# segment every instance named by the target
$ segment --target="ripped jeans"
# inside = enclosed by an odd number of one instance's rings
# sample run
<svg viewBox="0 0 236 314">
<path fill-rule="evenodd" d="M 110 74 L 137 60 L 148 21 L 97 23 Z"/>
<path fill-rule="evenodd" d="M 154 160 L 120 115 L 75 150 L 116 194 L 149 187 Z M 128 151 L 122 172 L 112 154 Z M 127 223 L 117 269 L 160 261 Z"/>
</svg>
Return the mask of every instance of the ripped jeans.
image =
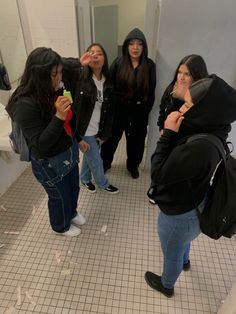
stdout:
<svg viewBox="0 0 236 314">
<path fill-rule="evenodd" d="M 53 230 L 60 233 L 67 231 L 70 227 L 71 221 L 77 214 L 77 203 L 80 189 L 79 184 L 79 179 L 78 158 L 79 154 L 78 149 L 78 143 L 74 142 L 72 146 L 66 151 L 53 157 L 42 159 L 37 159 L 33 156 L 31 156 L 32 171 L 37 180 L 43 187 L 48 195 L 48 206 L 50 223 Z"/>
</svg>

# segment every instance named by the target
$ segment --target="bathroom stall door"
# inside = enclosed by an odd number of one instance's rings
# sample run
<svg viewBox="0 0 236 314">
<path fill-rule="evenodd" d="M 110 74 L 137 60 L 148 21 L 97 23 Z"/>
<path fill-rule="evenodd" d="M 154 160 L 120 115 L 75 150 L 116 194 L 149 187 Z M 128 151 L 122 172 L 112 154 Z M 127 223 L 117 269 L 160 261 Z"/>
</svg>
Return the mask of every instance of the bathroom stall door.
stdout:
<svg viewBox="0 0 236 314">
<path fill-rule="evenodd" d="M 78 49 L 80 57 L 83 54 L 87 48 L 91 43 L 92 40 L 91 35 L 91 29 L 90 12 L 90 8 L 89 1 L 85 0 L 75 0 L 76 21 L 77 25 L 78 43 Z"/>
<path fill-rule="evenodd" d="M 118 56 L 118 5 L 110 5 L 108 6 L 92 6 L 91 8 L 92 30 L 92 34 L 93 42 L 97 42 L 101 44 L 105 49 L 107 53 L 109 64 Z"/>
</svg>

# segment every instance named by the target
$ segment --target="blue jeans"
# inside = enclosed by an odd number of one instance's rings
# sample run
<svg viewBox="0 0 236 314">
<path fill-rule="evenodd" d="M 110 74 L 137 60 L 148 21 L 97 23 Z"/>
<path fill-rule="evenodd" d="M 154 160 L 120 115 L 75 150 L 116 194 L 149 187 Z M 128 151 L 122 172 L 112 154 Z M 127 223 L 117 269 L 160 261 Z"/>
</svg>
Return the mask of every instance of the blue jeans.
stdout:
<svg viewBox="0 0 236 314">
<path fill-rule="evenodd" d="M 177 215 L 167 215 L 162 212 L 161 211 L 158 217 L 157 224 L 158 234 L 160 239 L 162 251 L 164 256 L 164 262 L 162 276 L 162 283 L 164 287 L 170 289 L 174 287 L 174 285 L 182 271 L 183 267 L 183 264 L 188 262 L 189 258 L 190 249 L 191 241 L 197 237 L 201 233 L 198 216 L 197 210 L 196 208 L 183 214 Z M 203 207 L 206 199 L 205 198 L 198 207 L 200 211 Z"/>
<path fill-rule="evenodd" d="M 83 160 L 81 170 L 81 174 L 80 178 L 82 183 L 88 183 L 92 181 L 92 175 L 93 175 L 95 182 L 100 188 L 104 189 L 108 187 L 109 183 L 107 179 L 104 174 L 103 162 L 101 158 L 100 151 L 100 147 L 96 140 L 95 136 L 82 136 L 80 137 L 90 145 L 90 149 L 85 152 L 83 156 Z"/>
<path fill-rule="evenodd" d="M 60 233 L 67 231 L 70 227 L 71 221 L 77 214 L 77 205 L 80 187 L 79 186 L 78 152 L 78 144 L 74 143 L 66 152 L 51 158 L 37 159 L 33 156 L 31 156 L 32 171 L 37 180 L 43 187 L 48 195 L 48 206 L 50 223 L 53 230 Z"/>
</svg>

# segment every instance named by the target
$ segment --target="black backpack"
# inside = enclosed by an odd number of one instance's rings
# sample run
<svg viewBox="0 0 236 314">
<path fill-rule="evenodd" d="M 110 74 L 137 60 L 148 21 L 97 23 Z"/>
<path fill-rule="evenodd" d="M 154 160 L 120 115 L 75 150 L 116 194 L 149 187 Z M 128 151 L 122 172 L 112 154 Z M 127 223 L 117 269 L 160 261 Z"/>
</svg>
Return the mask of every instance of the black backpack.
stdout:
<svg viewBox="0 0 236 314">
<path fill-rule="evenodd" d="M 27 161 L 27 162 L 31 160 L 30 155 L 30 151 L 28 147 L 27 143 L 22 131 L 17 122 L 11 120 L 12 130 L 9 136 L 11 146 L 14 152 L 20 155 L 20 160 L 23 161 Z"/>
<path fill-rule="evenodd" d="M 222 159 L 220 161 L 217 165 L 209 183 L 207 201 L 202 213 L 199 212 L 199 218 L 201 231 L 206 235 L 213 239 L 218 239 L 222 236 L 230 238 L 236 233 L 236 160 L 230 154 L 229 148 L 226 152 L 221 141 L 216 136 L 209 134 L 197 134 L 190 137 L 187 142 L 193 141 L 201 139 L 210 142 L 217 147 Z"/>
</svg>

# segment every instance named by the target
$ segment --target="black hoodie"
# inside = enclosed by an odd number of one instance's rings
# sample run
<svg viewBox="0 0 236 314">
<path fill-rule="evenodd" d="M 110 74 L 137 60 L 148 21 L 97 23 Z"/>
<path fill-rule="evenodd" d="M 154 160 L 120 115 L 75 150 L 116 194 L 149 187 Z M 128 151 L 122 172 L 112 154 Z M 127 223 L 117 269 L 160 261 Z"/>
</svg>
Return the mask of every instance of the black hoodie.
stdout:
<svg viewBox="0 0 236 314">
<path fill-rule="evenodd" d="M 137 28 L 134 28 L 133 30 L 129 32 L 125 39 L 123 43 L 122 50 L 122 52 L 123 56 L 124 56 L 128 48 L 128 43 L 129 45 L 130 40 L 135 39 L 141 40 L 143 44 L 143 53 L 146 59 L 148 56 L 148 49 L 146 39 L 142 31 Z"/>
<path fill-rule="evenodd" d="M 147 117 L 153 106 L 155 98 L 156 74 L 156 68 L 155 64 L 148 56 L 148 49 L 146 40 L 144 35 L 142 31 L 136 28 L 129 32 L 125 39 L 123 43 L 122 50 L 122 56 L 115 59 L 112 64 L 110 69 L 112 78 L 115 88 L 115 99 L 117 110 L 123 110 L 125 115 L 127 112 L 132 115 L 135 114 L 139 114 L 144 115 L 144 118 Z M 148 99 L 144 102 L 142 90 L 135 90 L 133 98 L 128 98 L 123 92 L 122 88 L 119 87 L 117 80 L 117 76 L 122 65 L 126 54 L 128 50 L 128 45 L 131 39 L 137 39 L 142 41 L 143 45 L 143 56 L 146 60 L 148 66 L 149 78 L 149 90 Z M 137 67 L 134 71 L 138 71 Z"/>
<path fill-rule="evenodd" d="M 165 128 L 163 134 L 158 141 L 156 149 L 152 157 L 151 170 L 152 185 L 156 187 L 155 195 L 154 199 L 164 213 L 171 215 L 175 215 L 184 213 L 196 207 L 203 199 L 206 194 L 207 189 L 210 179 L 215 168 L 220 159 L 218 151 L 214 145 L 203 140 L 190 142 L 186 142 L 184 137 L 199 133 L 211 133 L 218 136 L 224 143 L 231 128 L 231 123 L 236 120 L 236 90 L 230 86 L 223 80 L 215 75 L 211 75 L 212 83 L 205 93 L 203 97 L 192 97 L 194 105 L 184 114 L 185 118 L 178 133 Z M 195 84 L 202 84 L 198 80 Z M 190 94 L 193 84 L 190 88 Z"/>
<path fill-rule="evenodd" d="M 229 85 L 222 79 L 214 74 L 208 77 L 212 79 L 212 83 L 209 87 L 207 92 L 204 97 L 199 100 L 194 99 L 195 96 L 192 96 L 192 100 L 194 104 L 184 115 L 185 118 L 182 123 L 180 129 L 179 133 L 179 137 L 183 137 L 192 135 L 198 133 L 211 133 L 219 137 L 222 141 L 226 140 L 231 129 L 231 123 L 236 120 L 236 90 Z M 203 79 L 194 83 L 190 88 L 190 95 L 191 93 L 191 88 L 195 89 L 201 82 Z"/>
</svg>

